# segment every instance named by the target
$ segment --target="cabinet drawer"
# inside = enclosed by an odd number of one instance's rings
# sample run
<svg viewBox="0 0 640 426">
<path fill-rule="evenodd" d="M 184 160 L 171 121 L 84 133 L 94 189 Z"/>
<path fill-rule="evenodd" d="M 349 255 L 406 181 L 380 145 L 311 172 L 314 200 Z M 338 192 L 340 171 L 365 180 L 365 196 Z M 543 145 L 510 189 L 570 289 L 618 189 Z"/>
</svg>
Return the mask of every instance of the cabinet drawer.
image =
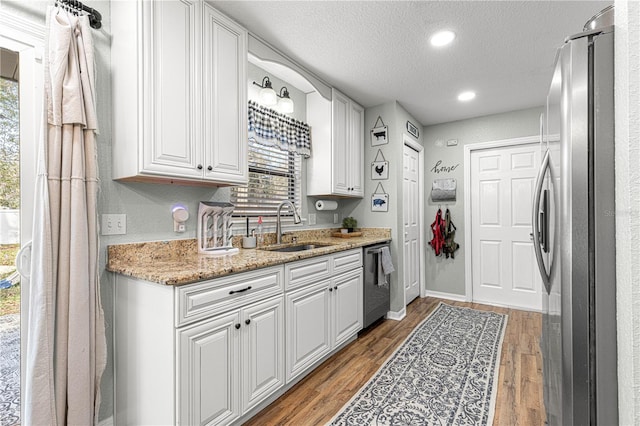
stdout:
<svg viewBox="0 0 640 426">
<path fill-rule="evenodd" d="M 280 293 L 283 289 L 283 266 L 277 266 L 238 274 L 197 284 L 178 287 L 176 289 L 177 294 L 176 325 L 178 327 L 209 316 L 236 308 L 242 305 Z"/>
<path fill-rule="evenodd" d="M 334 254 L 332 258 L 333 275 L 345 272 L 351 271 L 362 266 L 362 249 L 360 248 Z"/>
<path fill-rule="evenodd" d="M 285 265 L 286 285 L 286 289 L 288 290 L 299 287 L 306 284 L 330 277 L 331 273 L 331 256 L 322 256 L 322 257 L 299 261 Z"/>
</svg>

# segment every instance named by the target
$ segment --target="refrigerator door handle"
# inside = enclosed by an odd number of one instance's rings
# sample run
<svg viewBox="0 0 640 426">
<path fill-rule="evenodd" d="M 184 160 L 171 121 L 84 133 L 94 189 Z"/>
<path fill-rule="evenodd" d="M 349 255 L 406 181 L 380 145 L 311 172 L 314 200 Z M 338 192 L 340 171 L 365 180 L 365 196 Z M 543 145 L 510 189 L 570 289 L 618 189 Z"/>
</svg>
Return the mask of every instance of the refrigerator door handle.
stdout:
<svg viewBox="0 0 640 426">
<path fill-rule="evenodd" d="M 548 149 L 545 154 L 537 177 L 532 210 L 533 240 L 534 251 L 541 277 L 547 293 L 550 291 L 550 278 L 544 264 L 541 242 L 541 232 L 539 224 L 538 215 L 540 208 L 540 203 L 545 174 L 550 164 L 550 152 Z M 549 220 L 546 217 L 545 220 Z"/>
</svg>

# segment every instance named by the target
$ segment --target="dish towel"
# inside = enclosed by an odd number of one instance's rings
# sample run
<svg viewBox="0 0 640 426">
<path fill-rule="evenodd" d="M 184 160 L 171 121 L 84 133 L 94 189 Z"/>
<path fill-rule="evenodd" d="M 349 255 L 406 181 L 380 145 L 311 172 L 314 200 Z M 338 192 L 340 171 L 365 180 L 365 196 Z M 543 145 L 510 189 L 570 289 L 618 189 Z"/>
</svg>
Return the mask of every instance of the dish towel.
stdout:
<svg viewBox="0 0 640 426">
<path fill-rule="evenodd" d="M 376 285 L 380 287 L 388 287 L 387 279 L 383 269 L 382 253 L 382 249 L 376 252 L 377 263 L 376 268 Z"/>
<path fill-rule="evenodd" d="M 388 286 L 387 275 L 395 271 L 390 254 L 389 248 L 385 246 L 381 248 L 377 253 L 377 267 L 376 276 L 377 274 L 376 283 L 379 286 L 384 287 Z"/>
<path fill-rule="evenodd" d="M 390 253 L 389 247 L 385 246 L 381 248 L 381 255 L 382 265 L 383 271 L 385 275 L 390 274 L 395 271 Z"/>
</svg>

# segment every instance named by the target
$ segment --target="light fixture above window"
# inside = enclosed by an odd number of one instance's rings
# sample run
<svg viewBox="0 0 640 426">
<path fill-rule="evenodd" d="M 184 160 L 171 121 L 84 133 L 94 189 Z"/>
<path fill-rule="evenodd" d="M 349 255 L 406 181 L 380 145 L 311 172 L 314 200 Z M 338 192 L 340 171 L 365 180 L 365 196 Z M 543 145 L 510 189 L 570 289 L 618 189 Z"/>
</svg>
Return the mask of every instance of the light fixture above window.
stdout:
<svg viewBox="0 0 640 426">
<path fill-rule="evenodd" d="M 456 35 L 453 31 L 448 30 L 444 30 L 436 33 L 432 35 L 430 39 L 430 43 L 435 47 L 442 47 L 447 45 L 451 43 L 455 39 Z"/>
<path fill-rule="evenodd" d="M 266 105 L 271 106 L 278 104 L 278 96 L 274 89 L 272 88 L 272 84 L 268 76 L 265 76 L 262 81 L 262 84 L 256 83 L 254 80 L 253 84 L 262 87 L 259 94 L 261 102 Z"/>
<path fill-rule="evenodd" d="M 278 102 L 279 109 L 283 113 L 294 113 L 294 104 L 290 97 L 287 87 L 283 86 L 280 91 L 280 94 L 276 95 L 281 99 Z"/>
</svg>

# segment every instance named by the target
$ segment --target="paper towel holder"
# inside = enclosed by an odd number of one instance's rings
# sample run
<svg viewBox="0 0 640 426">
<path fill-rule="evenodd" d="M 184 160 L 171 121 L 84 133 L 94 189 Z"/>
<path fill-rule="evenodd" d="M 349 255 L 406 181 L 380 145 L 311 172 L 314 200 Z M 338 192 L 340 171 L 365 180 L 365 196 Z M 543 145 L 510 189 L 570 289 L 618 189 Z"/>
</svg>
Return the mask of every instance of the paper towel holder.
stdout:
<svg viewBox="0 0 640 426">
<path fill-rule="evenodd" d="M 339 206 L 337 201 L 333 200 L 320 200 L 320 199 L 316 201 L 314 205 L 317 211 L 332 211 L 336 210 Z"/>
</svg>

